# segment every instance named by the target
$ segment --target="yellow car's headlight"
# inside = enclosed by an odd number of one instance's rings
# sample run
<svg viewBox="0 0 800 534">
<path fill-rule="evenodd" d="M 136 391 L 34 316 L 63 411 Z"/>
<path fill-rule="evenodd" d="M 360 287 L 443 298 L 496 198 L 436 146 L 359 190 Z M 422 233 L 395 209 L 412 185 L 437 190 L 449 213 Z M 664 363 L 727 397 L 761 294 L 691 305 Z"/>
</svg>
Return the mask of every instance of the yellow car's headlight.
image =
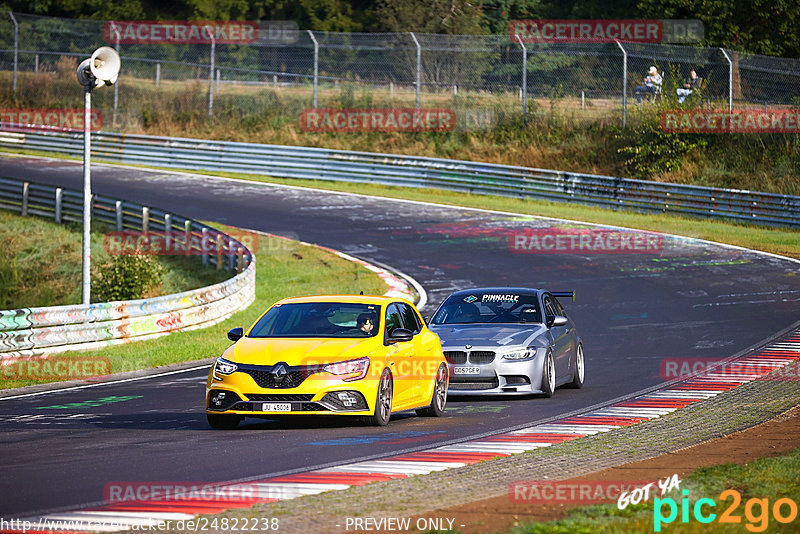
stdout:
<svg viewBox="0 0 800 534">
<path fill-rule="evenodd" d="M 221 375 L 229 375 L 237 371 L 238 367 L 235 363 L 231 362 L 219 357 L 216 361 L 214 365 L 213 376 L 216 380 L 221 380 L 223 379 Z"/>
<path fill-rule="evenodd" d="M 328 364 L 322 366 L 323 371 L 339 376 L 342 376 L 342 380 L 347 381 L 352 381 L 361 379 L 366 376 L 370 363 L 368 356 L 356 359 Z"/>
</svg>

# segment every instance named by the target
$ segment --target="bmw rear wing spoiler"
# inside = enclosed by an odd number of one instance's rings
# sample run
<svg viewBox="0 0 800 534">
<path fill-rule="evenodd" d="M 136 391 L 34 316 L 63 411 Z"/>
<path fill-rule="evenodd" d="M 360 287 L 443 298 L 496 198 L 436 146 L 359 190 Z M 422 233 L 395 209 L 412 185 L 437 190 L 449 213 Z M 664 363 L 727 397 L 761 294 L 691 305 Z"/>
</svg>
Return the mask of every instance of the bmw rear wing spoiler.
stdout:
<svg viewBox="0 0 800 534">
<path fill-rule="evenodd" d="M 554 291 L 549 293 L 558 298 L 570 298 L 574 303 L 575 299 L 575 291 L 570 291 L 566 292 L 560 291 Z"/>
</svg>

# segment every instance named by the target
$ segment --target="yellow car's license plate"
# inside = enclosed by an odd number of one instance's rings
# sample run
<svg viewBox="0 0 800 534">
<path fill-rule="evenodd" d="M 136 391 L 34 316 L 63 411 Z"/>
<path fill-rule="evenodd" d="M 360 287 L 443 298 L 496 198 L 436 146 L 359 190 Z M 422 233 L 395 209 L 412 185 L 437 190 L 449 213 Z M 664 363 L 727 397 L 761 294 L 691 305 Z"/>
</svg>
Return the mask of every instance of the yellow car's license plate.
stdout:
<svg viewBox="0 0 800 534">
<path fill-rule="evenodd" d="M 283 411 L 288 412 L 292 410 L 291 403 L 262 403 L 262 411 Z"/>
</svg>

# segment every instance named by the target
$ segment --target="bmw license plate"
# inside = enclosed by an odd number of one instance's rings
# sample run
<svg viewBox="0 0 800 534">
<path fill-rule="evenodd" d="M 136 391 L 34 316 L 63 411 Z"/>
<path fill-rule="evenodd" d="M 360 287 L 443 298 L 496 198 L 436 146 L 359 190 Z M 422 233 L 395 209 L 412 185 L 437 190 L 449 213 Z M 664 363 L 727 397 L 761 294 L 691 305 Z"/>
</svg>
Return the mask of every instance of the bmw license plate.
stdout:
<svg viewBox="0 0 800 534">
<path fill-rule="evenodd" d="M 292 410 L 291 403 L 262 403 L 262 411 L 269 411 L 288 412 Z"/>
<path fill-rule="evenodd" d="M 455 375 L 480 375 L 480 368 L 476 366 L 474 367 L 454 367 L 453 371 Z"/>
</svg>

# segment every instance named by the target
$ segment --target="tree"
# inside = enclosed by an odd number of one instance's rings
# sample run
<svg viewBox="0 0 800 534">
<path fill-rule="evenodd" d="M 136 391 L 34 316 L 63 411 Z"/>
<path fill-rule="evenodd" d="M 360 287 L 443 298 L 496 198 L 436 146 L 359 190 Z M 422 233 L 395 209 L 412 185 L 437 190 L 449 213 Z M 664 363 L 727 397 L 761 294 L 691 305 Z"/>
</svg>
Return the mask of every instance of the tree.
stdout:
<svg viewBox="0 0 800 534">
<path fill-rule="evenodd" d="M 726 47 L 752 53 L 790 57 L 800 57 L 800 4 L 795 0 L 640 0 L 638 6 L 644 18 L 675 18 L 698 19 L 703 22 L 705 29 L 705 38 L 701 44 L 712 47 Z"/>
<path fill-rule="evenodd" d="M 486 28 L 482 25 L 483 19 L 481 6 L 466 0 L 379 0 L 375 13 L 380 31 L 397 32 L 441 33 L 458 34 L 481 34 L 486 33 Z"/>
</svg>

